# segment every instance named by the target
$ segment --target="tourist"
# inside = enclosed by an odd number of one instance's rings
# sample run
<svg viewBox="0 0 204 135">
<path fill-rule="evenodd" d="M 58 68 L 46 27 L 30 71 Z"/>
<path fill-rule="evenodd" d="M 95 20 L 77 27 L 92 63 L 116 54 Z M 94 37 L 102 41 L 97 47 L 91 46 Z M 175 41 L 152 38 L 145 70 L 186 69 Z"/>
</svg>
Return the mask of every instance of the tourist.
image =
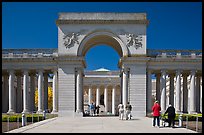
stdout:
<svg viewBox="0 0 204 135">
<path fill-rule="evenodd" d="M 157 126 L 160 127 L 160 114 L 161 108 L 158 102 L 159 101 L 155 101 L 155 102 L 152 108 L 153 114 L 153 127 L 155 127 L 156 119 L 157 121 Z"/>
<path fill-rule="evenodd" d="M 131 115 L 132 106 L 131 106 L 129 102 L 128 102 L 125 108 L 126 110 L 125 115 L 126 113 L 126 120 L 130 120 L 132 116 Z"/>
<path fill-rule="evenodd" d="M 96 107 L 96 112 L 98 116 L 99 114 L 99 110 L 100 106 L 98 104 Z"/>
<path fill-rule="evenodd" d="M 123 120 L 124 114 L 124 107 L 122 103 L 121 102 L 118 106 L 119 112 L 119 120 Z"/>
<path fill-rule="evenodd" d="M 94 105 L 95 104 L 91 103 L 90 108 L 90 115 L 93 116 L 94 114 Z"/>
<path fill-rule="evenodd" d="M 93 112 L 94 110 L 94 116 L 96 113 L 96 103 L 94 103 L 94 107 Z"/>
<path fill-rule="evenodd" d="M 175 123 L 174 121 L 176 113 L 175 115 L 175 109 L 170 103 L 169 106 L 164 114 L 164 115 L 168 113 L 168 121 L 169 125 L 167 126 L 170 127 L 172 125 L 173 128 Z"/>
</svg>

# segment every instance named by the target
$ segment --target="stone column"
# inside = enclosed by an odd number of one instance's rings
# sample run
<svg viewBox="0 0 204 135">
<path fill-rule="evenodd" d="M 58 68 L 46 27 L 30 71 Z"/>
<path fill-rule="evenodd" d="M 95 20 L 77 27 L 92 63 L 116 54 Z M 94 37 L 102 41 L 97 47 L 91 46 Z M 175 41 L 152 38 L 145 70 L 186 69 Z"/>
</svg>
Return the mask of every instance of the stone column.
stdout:
<svg viewBox="0 0 204 135">
<path fill-rule="evenodd" d="M 89 85 L 88 96 L 88 103 L 90 106 L 92 99 L 92 90 L 91 85 Z"/>
<path fill-rule="evenodd" d="M 197 75 L 196 80 L 196 112 L 198 113 L 202 112 L 200 110 L 200 77 L 201 76 Z"/>
<path fill-rule="evenodd" d="M 2 101 L 3 105 L 2 103 L 3 108 L 2 108 L 4 113 L 8 112 L 9 104 L 9 86 L 8 82 L 9 78 L 8 80 L 8 76 L 6 73 L 3 78 L 4 80 L 4 84 L 3 88 L 4 88 L 3 90 L 4 92 L 3 96 L 4 100 Z"/>
<path fill-rule="evenodd" d="M 97 85 L 96 94 L 96 106 L 99 105 L 100 105 L 100 89 L 99 85 Z"/>
<path fill-rule="evenodd" d="M 200 101 L 200 110 L 202 114 L 202 101 L 203 103 L 202 96 L 202 87 L 200 87 L 200 96 L 201 94 Z M 202 82 L 202 74 L 200 77 L 201 84 L 203 85 Z"/>
<path fill-rule="evenodd" d="M 30 110 L 32 113 L 35 109 L 35 73 L 31 73 L 30 76 Z"/>
<path fill-rule="evenodd" d="M 14 90 L 14 70 L 10 70 L 9 73 L 9 108 L 8 113 L 15 113 L 15 108 L 14 99 L 15 99 L 14 96 L 15 96 L 14 93 L 15 95 Z"/>
<path fill-rule="evenodd" d="M 48 73 L 44 73 L 44 110 L 47 111 L 48 109 Z"/>
<path fill-rule="evenodd" d="M 126 107 L 127 102 L 128 98 L 127 99 L 128 93 L 127 95 L 128 88 L 127 90 L 128 86 L 128 83 L 127 85 L 128 81 L 128 70 L 125 68 L 124 67 L 122 74 L 123 72 L 122 78 L 123 76 L 123 82 L 122 87 L 123 85 L 122 90 L 122 98 L 124 107 Z"/>
<path fill-rule="evenodd" d="M 195 113 L 196 112 L 195 103 L 195 70 L 192 70 L 191 72 L 190 87 L 190 113 Z"/>
<path fill-rule="evenodd" d="M 53 75 L 53 81 L 52 85 L 53 91 L 53 108 L 52 113 L 56 113 L 58 111 L 57 107 L 58 109 L 57 104 L 58 106 L 57 101 L 57 86 L 56 88 L 57 80 L 57 72 L 58 71 L 54 70 Z"/>
<path fill-rule="evenodd" d="M 188 111 L 188 94 L 187 81 L 187 77 L 188 75 L 184 73 L 183 74 L 183 113 L 187 113 Z"/>
<path fill-rule="evenodd" d="M 160 104 L 160 76 L 161 76 L 160 73 L 157 73 L 156 76 L 156 100 L 158 100 Z"/>
<path fill-rule="evenodd" d="M 161 75 L 161 112 L 165 112 L 166 108 L 166 71 L 164 70 L 160 71 L 162 72 Z"/>
<path fill-rule="evenodd" d="M 152 109 L 152 80 L 151 76 L 152 74 L 150 70 L 148 70 L 147 75 L 147 81 L 148 81 L 147 85 L 148 83 L 147 88 L 147 113 L 151 113 L 152 111 L 151 107 Z"/>
<path fill-rule="evenodd" d="M 81 69 L 77 69 L 77 85 L 76 89 L 77 93 L 76 92 L 77 96 L 77 105 L 76 112 L 78 112 L 78 113 L 83 111 L 82 108 L 83 110 L 82 103 L 83 99 L 82 101 L 83 97 L 82 86 L 82 70 Z"/>
<path fill-rule="evenodd" d="M 42 113 L 43 109 L 42 102 L 42 97 L 43 83 L 43 72 L 44 71 L 40 70 L 38 72 L 38 111 L 36 112 L 41 113 Z"/>
<path fill-rule="evenodd" d="M 16 112 L 19 113 L 21 113 L 23 110 L 23 97 L 22 86 L 21 75 L 19 72 L 17 75 L 17 98 L 16 103 L 17 101 L 16 105 L 17 103 L 17 108 Z"/>
<path fill-rule="evenodd" d="M 113 85 L 112 92 L 112 114 L 115 114 L 115 108 L 116 110 L 115 106 L 115 102 L 116 90 L 115 85 Z"/>
<path fill-rule="evenodd" d="M 176 102 L 175 111 L 177 112 L 181 112 L 181 72 L 182 71 L 178 70 L 176 72 Z"/>
<path fill-rule="evenodd" d="M 120 99 L 119 97 L 120 100 L 118 101 L 122 103 L 123 99 L 122 100 L 123 97 L 122 92 L 123 94 L 122 90 L 123 92 L 123 74 L 121 69 L 120 74 L 120 79 L 121 77 L 120 82 Z"/>
<path fill-rule="evenodd" d="M 108 111 L 108 90 L 106 84 L 104 87 L 104 99 L 105 109 L 105 113 L 109 112 Z"/>
<path fill-rule="evenodd" d="M 174 104 L 174 75 L 172 72 L 171 74 L 169 74 L 170 78 L 170 82 L 169 86 L 170 84 L 169 91 L 169 104 L 174 105 L 172 106 L 176 106 Z"/>
<path fill-rule="evenodd" d="M 29 90 L 27 89 L 29 88 L 28 85 L 29 87 L 28 80 L 28 72 L 29 71 L 25 70 L 23 72 L 23 113 L 29 113 L 29 106 L 28 97 L 29 99 L 28 94 Z"/>
</svg>

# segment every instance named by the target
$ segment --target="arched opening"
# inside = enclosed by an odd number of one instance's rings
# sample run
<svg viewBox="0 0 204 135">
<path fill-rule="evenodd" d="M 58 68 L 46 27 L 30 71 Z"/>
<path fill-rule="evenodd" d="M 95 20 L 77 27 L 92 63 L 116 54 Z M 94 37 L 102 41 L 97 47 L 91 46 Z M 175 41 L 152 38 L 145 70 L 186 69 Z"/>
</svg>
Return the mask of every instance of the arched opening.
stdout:
<svg viewBox="0 0 204 135">
<path fill-rule="evenodd" d="M 93 47 L 88 50 L 85 56 L 86 64 L 87 65 L 85 70 L 95 70 L 101 68 L 103 68 L 111 70 L 119 70 L 118 63 L 118 62 L 120 58 L 119 54 L 110 46 L 106 45 L 98 45 Z"/>
<path fill-rule="evenodd" d="M 93 32 L 87 35 L 82 41 L 79 47 L 77 54 L 79 56 L 85 56 L 88 50 L 93 47 L 100 44 L 105 44 L 110 46 L 115 49 L 117 53 L 118 53 L 120 57 L 123 57 L 128 56 L 128 52 L 127 47 L 123 44 L 122 40 L 118 37 L 114 33 L 105 31 L 96 31 L 98 32 Z"/>
<path fill-rule="evenodd" d="M 95 103 L 95 106 L 99 106 L 99 113 L 95 112 L 94 116 L 109 115 L 113 115 L 113 116 L 117 115 L 117 106 L 121 100 L 121 86 L 120 67 L 118 67 L 118 63 L 120 59 L 120 58 L 124 56 L 124 50 L 120 43 L 116 40 L 114 36 L 107 35 L 101 35 L 93 34 L 96 36 L 87 37 L 87 38 L 83 40 L 87 42 L 82 42 L 82 43 L 79 48 L 78 53 L 79 56 L 83 56 L 85 57 L 86 65 L 87 65 L 84 71 L 83 86 L 83 106 L 85 114 L 92 115 L 90 108 L 91 103 Z"/>
</svg>

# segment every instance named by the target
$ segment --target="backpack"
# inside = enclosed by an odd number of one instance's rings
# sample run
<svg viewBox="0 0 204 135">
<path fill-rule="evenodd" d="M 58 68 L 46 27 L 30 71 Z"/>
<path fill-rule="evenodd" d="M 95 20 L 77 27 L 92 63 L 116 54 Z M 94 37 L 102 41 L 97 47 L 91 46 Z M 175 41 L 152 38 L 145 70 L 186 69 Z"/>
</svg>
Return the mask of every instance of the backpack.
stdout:
<svg viewBox="0 0 204 135">
<path fill-rule="evenodd" d="M 94 105 L 92 103 L 90 106 L 90 109 L 94 109 Z"/>
</svg>

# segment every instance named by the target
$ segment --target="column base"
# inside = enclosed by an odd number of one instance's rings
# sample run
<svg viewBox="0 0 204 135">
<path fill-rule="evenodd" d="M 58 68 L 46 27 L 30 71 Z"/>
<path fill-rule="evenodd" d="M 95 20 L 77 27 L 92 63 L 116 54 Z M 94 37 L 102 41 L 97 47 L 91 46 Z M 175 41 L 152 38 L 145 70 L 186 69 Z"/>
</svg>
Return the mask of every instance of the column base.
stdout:
<svg viewBox="0 0 204 135">
<path fill-rule="evenodd" d="M 43 112 L 43 110 L 39 110 L 35 113 L 42 114 Z"/>
<path fill-rule="evenodd" d="M 23 113 L 31 113 L 27 110 L 23 110 L 22 114 Z"/>
<path fill-rule="evenodd" d="M 6 113 L 9 114 L 15 114 L 15 111 L 14 110 L 10 110 Z"/>
<path fill-rule="evenodd" d="M 180 111 L 176 111 L 177 114 L 183 113 Z"/>
<path fill-rule="evenodd" d="M 56 110 L 54 110 L 50 113 L 53 114 L 58 114 L 58 111 Z"/>
<path fill-rule="evenodd" d="M 189 114 L 197 114 L 197 112 L 195 111 L 190 111 Z"/>
<path fill-rule="evenodd" d="M 76 112 L 74 115 L 74 117 L 83 117 L 83 112 Z"/>
</svg>

